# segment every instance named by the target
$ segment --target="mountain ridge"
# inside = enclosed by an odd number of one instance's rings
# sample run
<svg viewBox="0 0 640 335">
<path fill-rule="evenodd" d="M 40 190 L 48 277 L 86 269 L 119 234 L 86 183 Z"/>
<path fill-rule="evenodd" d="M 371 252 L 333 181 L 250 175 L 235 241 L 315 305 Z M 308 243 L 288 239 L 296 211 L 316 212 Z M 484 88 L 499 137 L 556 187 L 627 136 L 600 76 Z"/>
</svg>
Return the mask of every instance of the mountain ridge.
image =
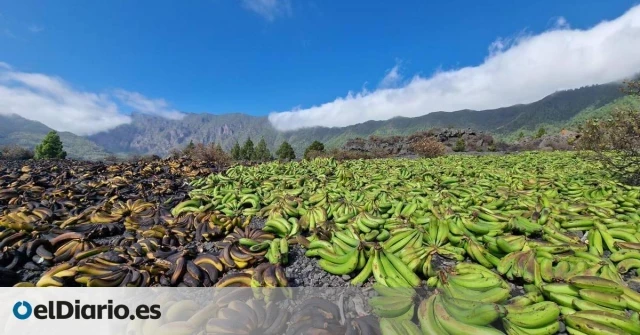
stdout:
<svg viewBox="0 0 640 335">
<path fill-rule="evenodd" d="M 347 140 L 358 137 L 404 135 L 434 128 L 468 128 L 493 134 L 500 138 L 511 138 L 515 132 L 532 132 L 542 125 L 559 126 L 570 123 L 574 118 L 582 113 L 601 109 L 623 97 L 620 82 L 601 85 L 592 85 L 570 90 L 557 91 L 535 102 L 487 110 L 472 110 L 468 109 L 450 112 L 435 112 L 416 117 L 397 116 L 387 120 L 372 120 L 344 127 L 313 127 L 281 132 L 273 127 L 266 116 L 255 116 L 239 113 L 218 114 L 188 113 L 180 120 L 172 120 L 140 113 L 131 114 L 132 122 L 109 130 L 85 137 L 76 136 L 70 133 L 60 133 L 71 157 L 81 156 L 84 152 L 93 157 L 104 157 L 108 152 L 121 155 L 140 154 L 151 154 L 166 155 L 172 148 L 182 148 L 190 142 L 219 143 L 226 150 L 230 150 L 236 140 L 242 143 L 250 136 L 257 143 L 263 136 L 272 153 L 285 139 L 292 145 L 298 156 L 315 140 L 321 141 L 328 147 L 341 147 Z M 28 120 L 21 125 L 3 127 L 8 134 L 0 135 L 0 145 L 13 141 L 24 146 L 35 146 L 50 129 L 39 122 Z"/>
<path fill-rule="evenodd" d="M 16 114 L 0 114 L 0 145 L 4 145 L 15 144 L 33 150 L 36 145 L 40 143 L 47 133 L 53 130 L 40 122 L 27 119 Z M 110 154 L 99 146 L 88 139 L 74 134 L 70 132 L 58 132 L 62 141 L 69 158 L 78 159 L 86 159 L 97 160 L 105 157 Z"/>
</svg>

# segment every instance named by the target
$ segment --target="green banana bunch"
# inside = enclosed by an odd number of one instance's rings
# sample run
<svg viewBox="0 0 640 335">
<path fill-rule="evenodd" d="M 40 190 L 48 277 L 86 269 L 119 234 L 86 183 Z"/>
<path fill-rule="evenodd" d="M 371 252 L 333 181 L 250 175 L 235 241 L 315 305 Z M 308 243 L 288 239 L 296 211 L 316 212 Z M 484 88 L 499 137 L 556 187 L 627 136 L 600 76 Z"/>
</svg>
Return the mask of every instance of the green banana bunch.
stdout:
<svg viewBox="0 0 640 335">
<path fill-rule="evenodd" d="M 573 256 L 559 257 L 555 257 L 548 253 L 537 251 L 537 260 L 540 265 L 540 269 L 542 278 L 545 282 L 562 281 L 567 280 L 575 276 L 592 276 L 602 272 L 606 268 L 606 263 L 600 258 L 590 253 L 579 251 L 574 252 Z M 553 264 L 554 260 L 558 263 L 554 266 Z"/>
<path fill-rule="evenodd" d="M 318 262 L 318 264 L 321 268 L 330 273 L 336 275 L 346 275 L 354 272 L 365 257 L 365 252 L 362 247 L 356 247 L 346 251 L 341 256 L 326 249 L 318 249 L 318 254 L 321 258 Z"/>
<path fill-rule="evenodd" d="M 440 289 L 448 296 L 459 299 L 483 302 L 498 303 L 507 300 L 510 296 L 510 287 L 499 275 L 491 271 L 480 265 L 469 263 L 460 263 L 455 266 L 452 273 L 443 271 L 438 272 L 436 287 Z"/>
<path fill-rule="evenodd" d="M 619 272 L 618 273 L 618 269 L 613 263 L 609 262 L 606 262 L 600 269 L 598 276 L 605 279 L 613 281 L 619 283 L 623 283 L 623 279 Z"/>
<path fill-rule="evenodd" d="M 538 286 L 542 284 L 543 280 L 541 274 L 541 268 L 536 258 L 536 252 L 531 249 L 524 251 L 515 251 L 503 257 L 497 267 L 497 271 L 511 280 L 515 278 L 521 278 L 528 283 L 533 283 Z"/>
<path fill-rule="evenodd" d="M 265 223 L 263 230 L 266 232 L 272 233 L 280 237 L 284 238 L 288 238 L 294 236 L 299 232 L 300 226 L 296 218 L 292 217 L 288 219 L 281 217 L 273 217 L 268 219 Z"/>
<path fill-rule="evenodd" d="M 314 205 L 320 208 L 325 204 L 327 200 L 327 196 L 326 192 L 319 192 L 312 194 L 314 195 L 309 196 L 308 201 L 309 205 Z"/>
<path fill-rule="evenodd" d="M 422 333 L 419 327 L 414 323 L 410 320 L 401 320 L 386 318 L 380 318 L 380 328 L 382 335 L 421 335 Z"/>
<path fill-rule="evenodd" d="M 526 242 L 526 236 L 510 235 L 502 235 L 495 238 L 496 244 L 501 251 L 505 254 L 507 254 L 518 251 L 522 251 L 525 246 Z"/>
<path fill-rule="evenodd" d="M 428 298 L 422 301 L 418 309 L 417 314 L 421 329 L 423 334 L 434 334 L 438 335 L 457 334 L 471 334 L 494 335 L 504 334 L 502 332 L 488 325 L 491 321 L 487 322 L 486 325 L 476 325 L 467 323 L 463 318 L 469 315 L 468 309 L 455 309 L 457 314 L 451 314 L 445 306 L 449 306 L 452 310 L 458 306 L 445 303 L 443 294 L 435 293 Z M 475 316 L 474 320 L 478 322 L 482 319 L 482 323 L 497 318 L 496 313 L 503 314 L 496 310 L 498 305 L 487 304 L 489 305 L 479 305 L 472 307 L 472 310 L 477 308 L 479 313 L 484 316 Z M 456 318 L 457 315 L 460 319 Z"/>
<path fill-rule="evenodd" d="M 423 243 L 423 235 L 424 233 L 419 230 L 408 227 L 403 227 L 391 230 L 391 237 L 385 241 L 382 245 L 385 250 L 390 252 L 395 253 L 401 250 L 406 247 L 420 248 Z"/>
<path fill-rule="evenodd" d="M 191 200 L 187 200 L 180 203 L 171 210 L 171 215 L 175 217 L 178 217 L 181 213 L 190 212 L 197 212 L 200 208 L 203 202 L 199 199 L 189 199 Z"/>
<path fill-rule="evenodd" d="M 438 247 L 443 245 L 448 242 L 449 238 L 449 226 L 447 222 L 443 220 L 435 220 L 430 222 L 427 226 L 427 234 L 423 234 L 423 239 L 426 244 L 429 245 Z"/>
<path fill-rule="evenodd" d="M 266 251 L 265 257 L 270 263 L 275 264 L 281 264 L 285 265 L 288 264 L 289 243 L 286 238 L 275 238 L 269 243 L 269 247 L 267 253 Z"/>
<path fill-rule="evenodd" d="M 573 244 L 581 244 L 582 242 L 579 237 L 575 235 L 570 232 L 564 232 L 559 228 L 549 222 L 543 226 L 543 239 L 554 244 L 559 245 L 564 243 Z"/>
<path fill-rule="evenodd" d="M 383 218 L 377 217 L 367 212 L 363 211 L 352 219 L 353 223 L 359 232 L 365 234 L 369 233 L 373 231 L 377 231 L 381 230 L 384 226 L 387 221 Z"/>
<path fill-rule="evenodd" d="M 442 299 L 442 304 L 447 312 L 458 320 L 470 325 L 487 326 L 497 320 L 506 316 L 508 311 L 504 306 L 492 303 L 472 301 L 454 298 L 443 294 Z"/>
<path fill-rule="evenodd" d="M 300 218 L 299 224 L 302 230 L 308 231 L 309 230 L 315 230 L 318 225 L 327 221 L 328 220 L 327 215 L 327 211 L 322 207 L 313 207 L 305 212 Z"/>
<path fill-rule="evenodd" d="M 508 305 L 513 306 L 522 306 L 520 307 L 529 306 L 538 303 L 543 302 L 545 298 L 537 287 L 533 286 L 537 289 L 534 291 L 528 292 L 523 295 L 514 297 L 514 298 L 508 300 Z"/>
<path fill-rule="evenodd" d="M 372 272 L 377 282 L 390 287 L 418 287 L 422 281 L 412 270 L 409 266 L 402 261 L 399 257 L 390 252 L 376 246 L 374 249 L 372 265 Z"/>
<path fill-rule="evenodd" d="M 508 219 L 502 217 L 485 208 L 484 211 L 474 211 L 472 217 L 475 217 L 475 219 L 464 217 L 461 218 L 461 222 L 465 228 L 476 236 L 485 235 L 495 236 L 501 234 L 506 227 L 507 227 Z"/>
<path fill-rule="evenodd" d="M 521 216 L 514 216 L 509 222 L 507 226 L 508 230 L 516 231 L 522 233 L 526 235 L 531 235 L 540 233 L 542 231 L 542 227 L 540 224 L 532 222 L 529 220 Z"/>
<path fill-rule="evenodd" d="M 543 301 L 531 305 L 521 306 L 508 305 L 505 307 L 507 312 L 502 321 L 504 328 L 509 335 L 547 334 L 554 334 L 558 332 L 560 327 L 559 319 L 560 309 L 554 302 L 547 301 Z"/>
<path fill-rule="evenodd" d="M 331 238 L 331 242 L 320 239 L 316 239 L 308 243 L 305 255 L 308 257 L 320 257 L 318 264 L 326 271 L 336 275 L 346 275 L 358 270 L 366 270 L 358 278 L 354 284 L 361 280 L 362 284 L 368 277 L 366 269 L 370 269 L 370 264 L 367 266 L 368 251 L 363 246 L 355 233 L 349 230 L 334 231 Z"/>
<path fill-rule="evenodd" d="M 432 266 L 432 262 L 433 256 L 438 250 L 433 247 L 426 247 L 421 249 L 412 247 L 406 247 L 396 254 L 402 261 L 404 263 L 414 272 L 423 274 L 423 276 L 427 278 L 435 276 L 435 272 Z"/>
<path fill-rule="evenodd" d="M 640 306 L 637 302 L 640 299 L 636 299 L 639 295 L 620 284 L 616 282 L 595 276 L 574 276 L 566 283 L 548 284 L 542 286 L 542 291 L 548 298 L 565 307 L 566 314 L 572 314 L 576 311 L 602 311 L 622 316 L 627 308 L 635 310 Z"/>
<path fill-rule="evenodd" d="M 469 239 L 476 240 L 477 238 L 474 232 L 468 230 L 465 224 L 461 215 L 454 215 L 446 219 L 448 226 L 449 233 L 448 237 L 449 241 L 455 244 L 459 244 L 464 237 Z M 468 224 L 468 220 L 464 221 Z"/>
<path fill-rule="evenodd" d="M 488 268 L 494 268 L 500 264 L 500 259 L 492 254 L 480 244 L 471 239 L 465 239 L 463 243 L 467 254 L 473 259 L 480 264 Z"/>
<path fill-rule="evenodd" d="M 629 334 L 636 335 L 640 334 L 640 322 L 632 320 L 626 317 L 603 311 L 589 310 L 579 311 L 573 314 L 565 316 L 564 320 L 569 334 L 578 334 L 582 333 L 591 334 Z"/>
<path fill-rule="evenodd" d="M 337 226 L 343 229 L 346 227 L 346 223 L 351 219 L 356 216 L 359 212 L 358 208 L 354 204 L 345 202 L 338 202 L 330 205 L 330 210 L 327 211 L 328 215 L 333 219 Z"/>
<path fill-rule="evenodd" d="M 404 296 L 400 295 L 398 296 L 377 296 L 369 299 L 369 306 L 371 307 L 374 314 L 382 318 L 392 318 L 398 320 L 409 320 L 413 319 L 415 312 L 415 302 L 411 299 Z"/>
<path fill-rule="evenodd" d="M 377 282 L 372 286 L 378 295 L 369 299 L 369 305 L 377 316 L 384 318 L 392 318 L 396 320 L 410 320 L 414 317 L 415 311 L 415 305 L 416 291 L 411 288 L 389 287 Z"/>
</svg>

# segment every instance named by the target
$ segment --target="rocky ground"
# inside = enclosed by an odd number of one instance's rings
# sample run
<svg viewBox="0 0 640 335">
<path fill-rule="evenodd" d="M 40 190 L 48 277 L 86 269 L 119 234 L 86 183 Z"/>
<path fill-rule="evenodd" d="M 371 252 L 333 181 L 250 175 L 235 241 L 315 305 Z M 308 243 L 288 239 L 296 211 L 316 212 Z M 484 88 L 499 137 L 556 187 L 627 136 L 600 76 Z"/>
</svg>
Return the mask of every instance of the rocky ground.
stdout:
<svg viewBox="0 0 640 335">
<path fill-rule="evenodd" d="M 433 129 L 428 131 L 416 133 L 409 136 L 390 136 L 386 137 L 378 136 L 371 136 L 367 139 L 359 138 L 348 140 L 343 147 L 343 150 L 379 155 L 380 156 L 397 156 L 402 157 L 413 155 L 412 145 L 420 140 L 427 137 L 431 137 L 442 143 L 447 147 L 449 152 L 453 152 L 453 148 L 459 139 L 465 140 L 466 151 L 479 151 L 483 152 L 493 150 L 494 140 L 492 136 L 486 133 L 476 131 L 469 129 Z"/>
<path fill-rule="evenodd" d="M 436 128 L 428 131 L 420 132 L 407 136 L 371 136 L 367 139 L 361 138 L 356 138 L 348 140 L 343 147 L 344 151 L 383 157 L 410 157 L 415 156 L 412 149 L 414 143 L 426 137 L 430 137 L 444 144 L 447 148 L 448 153 L 454 153 L 453 149 L 461 138 L 465 145 L 464 153 L 475 154 L 489 154 L 493 152 L 503 153 L 510 152 L 538 150 L 546 151 L 559 150 L 574 150 L 574 142 L 580 135 L 570 131 L 563 131 L 558 134 L 547 135 L 540 138 L 525 138 L 514 143 L 509 144 L 497 141 L 488 133 L 467 129 L 440 129 Z"/>
</svg>

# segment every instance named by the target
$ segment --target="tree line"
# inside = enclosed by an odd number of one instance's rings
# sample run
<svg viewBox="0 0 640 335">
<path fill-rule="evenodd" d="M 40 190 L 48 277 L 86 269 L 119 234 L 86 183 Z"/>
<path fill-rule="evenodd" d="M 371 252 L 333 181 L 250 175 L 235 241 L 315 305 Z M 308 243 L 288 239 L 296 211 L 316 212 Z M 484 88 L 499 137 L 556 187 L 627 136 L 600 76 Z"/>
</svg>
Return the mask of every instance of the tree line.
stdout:
<svg viewBox="0 0 640 335">
<path fill-rule="evenodd" d="M 262 162 L 276 159 L 274 157 L 268 148 L 264 138 L 261 138 L 256 147 L 249 136 L 242 146 L 236 141 L 230 152 L 231 158 L 237 161 L 243 160 L 246 161 L 257 161 Z M 280 146 L 275 153 L 276 157 L 281 160 L 292 160 L 296 158 L 295 152 L 290 144 L 285 140 Z"/>
<path fill-rule="evenodd" d="M 224 151 L 220 144 L 216 144 L 212 143 L 208 144 L 201 143 L 195 144 L 192 139 L 182 150 L 171 150 L 171 157 L 185 156 L 202 160 L 227 161 L 231 160 L 240 161 L 254 161 L 263 162 L 276 159 L 283 160 L 292 160 L 296 159 L 296 154 L 292 146 L 285 140 L 275 152 L 275 157 L 270 151 L 264 138 L 261 138 L 256 147 L 249 136 L 241 147 L 237 140 L 229 153 Z M 59 135 L 56 131 L 50 131 L 44 138 L 40 144 L 35 147 L 35 152 L 33 152 L 18 146 L 7 146 L 0 149 L 0 159 L 65 159 L 67 155 Z M 305 150 L 304 157 L 306 159 L 315 157 L 320 153 L 324 153 L 324 146 L 321 142 L 315 141 Z M 111 160 L 116 160 L 114 156 Z"/>
<path fill-rule="evenodd" d="M 292 146 L 286 141 L 283 142 L 275 152 L 275 158 L 269 150 L 264 138 L 261 138 L 256 147 L 249 136 L 242 146 L 236 141 L 230 152 L 231 158 L 237 161 L 243 160 L 246 161 L 257 161 L 261 162 L 273 160 L 276 158 L 280 160 L 292 160 L 296 159 L 296 155 Z M 324 144 L 318 141 L 314 141 L 311 145 L 307 147 L 304 153 L 304 159 L 309 159 L 318 156 L 319 153 L 324 153 Z"/>
</svg>

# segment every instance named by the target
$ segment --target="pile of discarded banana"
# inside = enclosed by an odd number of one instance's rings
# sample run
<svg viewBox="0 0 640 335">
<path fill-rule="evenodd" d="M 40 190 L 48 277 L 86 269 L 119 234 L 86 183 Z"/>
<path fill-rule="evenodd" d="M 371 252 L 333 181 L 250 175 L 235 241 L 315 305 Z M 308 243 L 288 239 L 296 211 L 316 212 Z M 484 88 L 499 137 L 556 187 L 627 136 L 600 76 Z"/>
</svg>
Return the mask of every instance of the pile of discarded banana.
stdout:
<svg viewBox="0 0 640 335">
<path fill-rule="evenodd" d="M 237 228 L 222 241 L 218 243 L 219 252 L 199 252 L 195 249 L 186 247 L 176 248 L 162 246 L 162 239 L 151 236 L 139 239 L 123 237 L 114 240 L 114 246 L 88 246 L 84 249 L 86 242 L 83 235 L 78 233 L 66 233 L 51 240 L 37 240 L 37 244 L 29 243 L 26 250 L 35 250 L 34 257 L 44 253 L 41 247 L 47 243 L 54 246 L 60 244 L 69 245 L 73 253 L 43 273 L 36 283 L 20 282 L 14 286 L 58 287 L 79 285 L 93 287 L 146 287 L 150 286 L 225 287 L 288 287 L 288 282 L 282 265 L 286 263 L 286 256 L 288 252 L 286 240 L 282 243 L 272 235 L 261 230 Z M 265 258 L 272 262 L 262 263 L 254 268 L 249 266 L 262 262 Z M 51 254 L 49 259 L 55 262 L 59 256 Z M 230 269 L 245 270 L 227 274 Z M 271 251 L 272 243 L 277 251 Z"/>
<path fill-rule="evenodd" d="M 381 334 L 378 318 L 374 315 L 356 316 L 344 316 L 339 307 L 332 301 L 322 298 L 308 298 L 288 307 L 279 306 L 276 302 L 266 302 L 261 298 L 254 297 L 251 290 L 237 289 L 217 290 L 205 305 L 188 299 L 181 300 L 174 296 L 160 296 L 153 302 L 161 306 L 161 319 L 138 319 L 130 322 L 125 330 L 126 334 L 156 335 L 195 334 L 263 334 L 267 335 L 330 334 Z"/>
<path fill-rule="evenodd" d="M 392 287 L 423 287 L 425 282 L 439 291 L 443 301 L 457 299 L 499 304 L 510 298 L 512 289 L 505 281 L 537 288 L 535 303 L 544 307 L 556 301 L 543 292 L 543 286 L 566 282 L 575 277 L 593 277 L 611 281 L 629 290 L 638 283 L 636 269 L 640 268 L 640 188 L 620 184 L 571 153 L 528 153 L 499 158 L 473 157 L 450 157 L 427 160 L 382 160 L 337 162 L 331 159 L 321 159 L 283 164 L 273 163 L 252 167 L 233 167 L 223 174 L 212 175 L 194 181 L 189 203 L 180 208 L 181 213 L 201 213 L 213 210 L 230 215 L 255 215 L 266 217 L 265 229 L 283 241 L 301 244 L 307 257 L 318 258 L 318 266 L 331 274 L 351 277 L 350 284 L 358 286 L 374 283 Z M 438 271 L 442 258 L 456 262 L 469 261 L 476 263 L 474 270 Z M 526 333 L 527 323 L 506 318 L 501 329 L 513 334 Z M 462 283 L 484 285 L 474 294 Z M 551 334 L 557 325 L 543 324 Z M 566 326 L 577 334 L 580 328 Z M 561 304 L 558 309 L 570 308 Z M 488 271 L 479 272 L 478 266 Z"/>
<path fill-rule="evenodd" d="M 310 298 L 284 307 L 261 296 L 260 291 L 237 289 L 216 291 L 208 305 L 200 305 L 192 300 L 176 301 L 173 297 L 162 302 L 162 318 L 158 320 L 137 320 L 132 322 L 126 330 L 139 334 L 371 334 L 394 335 L 505 334 L 513 335 L 532 334 L 556 334 L 563 328 L 570 334 L 640 334 L 638 311 L 628 310 L 640 302 L 640 294 L 612 281 L 592 276 L 575 277 L 567 283 L 547 284 L 541 289 L 531 284 L 525 286 L 525 294 L 512 298 L 503 292 L 506 282 L 497 279 L 488 284 L 478 279 L 495 278 L 496 274 L 479 265 L 464 263 L 458 265 L 448 275 L 439 275 L 440 280 L 448 280 L 433 291 L 408 288 L 392 288 L 379 283 L 372 285 L 377 295 L 367 300 L 372 312 L 368 315 L 347 314 L 334 302 L 321 298 Z M 626 306 L 619 301 L 627 301 Z"/>
<path fill-rule="evenodd" d="M 0 282 L 3 286 L 12 285 L 21 279 L 25 281 L 17 285 L 71 286 L 88 285 L 89 279 L 74 280 L 76 269 L 83 262 L 96 263 L 100 261 L 110 269 L 100 271 L 105 278 L 95 278 L 93 284 L 142 286 L 149 285 L 170 285 L 169 274 L 182 271 L 167 270 L 175 263 L 165 258 L 193 240 L 205 237 L 194 237 L 194 217 L 185 216 L 178 219 L 171 217 L 170 210 L 184 198 L 188 190 L 184 179 L 207 175 L 218 170 L 203 162 L 179 159 L 130 162 L 111 164 L 63 160 L 57 161 L 35 161 L 17 168 L 0 166 L 0 268 L 5 278 Z M 221 224 L 226 230 L 224 235 L 243 224 L 238 218 Z M 188 275 L 187 282 L 200 286 L 209 282 L 202 275 L 196 280 L 190 280 Z"/>
<path fill-rule="evenodd" d="M 570 334 L 640 334 L 640 293 L 615 282 L 593 276 L 577 276 L 564 283 L 545 284 L 540 288 L 534 285 L 525 285 L 525 294 L 509 299 L 508 285 L 493 272 L 475 264 L 461 263 L 453 270 L 453 274 L 440 274 L 437 283 L 437 289 L 427 298 L 421 300 L 413 289 L 389 288 L 377 283 L 373 286 L 380 295 L 370 300 L 373 312 L 381 318 L 381 334 L 505 334 L 513 335 L 530 334 L 556 334 L 560 329 L 560 322 L 564 323 L 566 331 Z"/>
</svg>

